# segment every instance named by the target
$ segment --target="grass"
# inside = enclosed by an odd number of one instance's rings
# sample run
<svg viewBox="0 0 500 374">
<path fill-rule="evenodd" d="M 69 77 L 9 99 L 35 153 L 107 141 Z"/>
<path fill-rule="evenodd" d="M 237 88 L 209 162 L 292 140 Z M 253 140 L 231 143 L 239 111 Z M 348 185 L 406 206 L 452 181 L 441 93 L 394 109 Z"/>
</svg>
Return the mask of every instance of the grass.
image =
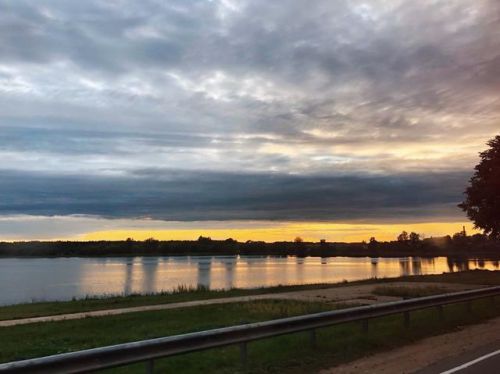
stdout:
<svg viewBox="0 0 500 374">
<path fill-rule="evenodd" d="M 385 296 L 390 296 L 406 298 L 412 298 L 428 296 L 446 293 L 450 291 L 442 287 L 435 286 L 417 287 L 393 286 L 384 285 L 382 286 L 378 286 L 373 289 L 372 293 L 376 295 Z"/>
<path fill-rule="evenodd" d="M 273 287 L 249 289 L 241 289 L 235 288 L 227 290 L 210 290 L 205 287 L 190 288 L 185 286 L 180 286 L 174 291 L 149 294 L 135 294 L 124 296 L 116 295 L 112 296 L 106 295 L 99 297 L 87 297 L 80 299 L 74 299 L 70 301 L 38 302 L 11 305 L 0 307 L 0 320 L 16 319 L 43 316 L 82 312 L 98 310 L 123 308 L 173 303 L 220 298 L 244 296 L 291 291 L 331 287 L 334 285 L 320 284 L 313 285 L 279 286 Z"/>
<path fill-rule="evenodd" d="M 313 313 L 333 309 L 325 303 L 314 303 L 294 301 L 264 300 L 245 303 L 224 304 L 160 311 L 131 313 L 122 315 L 55 322 L 49 322 L 0 328 L 0 362 L 23 359 L 59 353 L 124 342 L 210 329 L 219 327 Z"/>
<path fill-rule="evenodd" d="M 435 308 L 411 313 L 411 328 L 404 328 L 402 316 L 398 315 L 371 320 L 368 332 L 364 332 L 359 323 L 350 323 L 317 330 L 317 347 L 313 349 L 309 346 L 307 333 L 293 334 L 250 343 L 248 347 L 248 367 L 244 369 L 240 366 L 238 347 L 233 346 L 157 360 L 155 366 L 156 372 L 195 373 L 203 372 L 208 373 L 295 373 L 312 372 L 358 358 L 367 354 L 400 346 L 427 336 L 453 330 L 459 327 L 500 315 L 500 309 L 492 307 L 491 300 L 478 300 L 473 302 L 470 313 L 462 304 L 446 306 L 444 310 L 445 319 L 441 321 Z M 225 326 L 317 312 L 330 309 L 326 304 L 291 301 L 276 301 L 269 300 L 233 304 L 204 306 L 182 309 L 128 314 L 110 317 L 90 318 L 79 320 L 44 323 L 0 328 L 0 339 L 2 346 L 0 353 L 0 362 L 15 360 L 131 341 L 215 328 Z M 114 373 L 144 373 L 144 363 L 110 370 Z"/>
<path fill-rule="evenodd" d="M 315 284 L 267 287 L 250 289 L 210 290 L 204 287 L 191 288 L 182 286 L 171 292 L 165 292 L 154 294 L 142 295 L 90 297 L 68 301 L 54 302 L 37 302 L 0 307 L 0 320 L 16 319 L 43 316 L 107 309 L 112 309 L 171 303 L 227 297 L 245 296 L 305 290 L 320 289 L 350 285 L 377 283 L 388 283 L 396 281 L 425 282 L 436 282 L 491 285 L 500 285 L 500 271 L 475 270 L 465 272 L 434 275 L 408 276 L 397 278 L 370 279 L 352 282 L 345 281 L 337 284 Z"/>
</svg>

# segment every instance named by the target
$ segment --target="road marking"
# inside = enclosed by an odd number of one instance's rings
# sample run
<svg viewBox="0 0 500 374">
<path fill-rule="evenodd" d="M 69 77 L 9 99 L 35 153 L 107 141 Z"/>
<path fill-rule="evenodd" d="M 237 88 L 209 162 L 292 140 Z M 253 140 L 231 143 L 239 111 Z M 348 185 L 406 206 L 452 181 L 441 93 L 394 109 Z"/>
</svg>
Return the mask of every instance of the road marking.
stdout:
<svg viewBox="0 0 500 374">
<path fill-rule="evenodd" d="M 498 354 L 500 354 L 500 350 L 498 350 L 488 354 L 466 363 L 462 365 L 449 370 L 445 371 L 439 374 L 451 374 L 471 366 L 481 361 L 485 360 L 494 356 Z"/>
</svg>

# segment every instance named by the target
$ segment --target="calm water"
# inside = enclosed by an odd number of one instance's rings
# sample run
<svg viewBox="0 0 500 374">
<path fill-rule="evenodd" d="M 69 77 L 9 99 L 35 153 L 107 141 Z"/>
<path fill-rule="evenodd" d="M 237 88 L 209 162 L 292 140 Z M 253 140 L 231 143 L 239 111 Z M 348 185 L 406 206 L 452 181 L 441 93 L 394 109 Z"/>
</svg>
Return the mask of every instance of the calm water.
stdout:
<svg viewBox="0 0 500 374">
<path fill-rule="evenodd" d="M 377 277 L 391 277 L 404 275 L 430 274 L 479 268 L 492 270 L 500 268 L 498 261 L 467 260 L 456 264 L 443 256 L 431 259 L 409 258 L 382 258 L 378 259 L 342 257 L 318 258 L 235 256 L 198 256 L 182 257 L 172 256 L 170 257 L 98 258 L 14 258 L 0 259 L 0 305 L 45 300 L 67 300 L 74 297 L 81 298 L 90 295 L 148 293 L 174 289 L 180 285 L 193 286 L 202 285 L 217 289 L 234 287 L 243 288 L 278 285 L 349 281 Z"/>
</svg>

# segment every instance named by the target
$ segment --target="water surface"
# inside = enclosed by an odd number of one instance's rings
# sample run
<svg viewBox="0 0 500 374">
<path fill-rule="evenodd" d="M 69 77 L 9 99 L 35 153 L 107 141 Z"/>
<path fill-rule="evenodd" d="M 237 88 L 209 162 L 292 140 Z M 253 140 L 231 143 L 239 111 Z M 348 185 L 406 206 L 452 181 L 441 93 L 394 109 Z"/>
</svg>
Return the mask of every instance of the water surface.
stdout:
<svg viewBox="0 0 500 374">
<path fill-rule="evenodd" d="M 433 274 L 479 268 L 493 270 L 499 268 L 498 261 L 485 261 L 472 259 L 456 263 L 442 256 L 430 259 L 418 258 L 377 258 L 335 257 L 323 258 L 315 257 L 299 258 L 295 257 L 253 256 L 162 256 L 164 257 L 42 258 L 8 258 L 0 259 L 0 305 L 45 300 L 66 300 L 91 296 L 157 292 L 172 290 L 181 285 L 194 287 L 201 285 L 214 289 L 241 288 L 282 285 L 339 282 L 346 280 L 350 281 L 376 277 L 394 277 L 404 275 Z"/>
</svg>

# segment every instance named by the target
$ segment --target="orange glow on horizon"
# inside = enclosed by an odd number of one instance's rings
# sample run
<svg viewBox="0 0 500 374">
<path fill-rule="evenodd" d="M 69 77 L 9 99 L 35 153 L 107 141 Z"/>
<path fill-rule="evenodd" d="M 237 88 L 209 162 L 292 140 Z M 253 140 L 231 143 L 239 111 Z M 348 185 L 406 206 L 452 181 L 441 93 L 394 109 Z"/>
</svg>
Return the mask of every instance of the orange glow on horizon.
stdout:
<svg viewBox="0 0 500 374">
<path fill-rule="evenodd" d="M 316 242 L 322 239 L 333 242 L 354 242 L 367 241 L 373 236 L 380 241 L 395 240 L 398 234 L 405 230 L 409 232 L 413 231 L 419 233 L 423 238 L 451 235 L 462 230 L 462 226 L 465 226 L 467 233 L 472 234 L 479 232 L 473 229 L 472 223 L 456 222 L 440 222 L 396 224 L 347 224 L 331 223 L 303 222 L 301 223 L 267 223 L 255 228 L 231 228 L 230 222 L 227 229 L 212 228 L 206 229 L 200 223 L 200 228 L 170 229 L 107 230 L 87 233 L 80 237 L 79 240 L 124 240 L 130 237 L 136 240 L 144 240 L 152 237 L 159 240 L 196 240 L 200 235 L 219 240 L 230 238 L 243 242 L 248 240 L 272 242 L 279 241 L 292 241 L 295 237 L 300 236 L 306 241 Z"/>
</svg>

